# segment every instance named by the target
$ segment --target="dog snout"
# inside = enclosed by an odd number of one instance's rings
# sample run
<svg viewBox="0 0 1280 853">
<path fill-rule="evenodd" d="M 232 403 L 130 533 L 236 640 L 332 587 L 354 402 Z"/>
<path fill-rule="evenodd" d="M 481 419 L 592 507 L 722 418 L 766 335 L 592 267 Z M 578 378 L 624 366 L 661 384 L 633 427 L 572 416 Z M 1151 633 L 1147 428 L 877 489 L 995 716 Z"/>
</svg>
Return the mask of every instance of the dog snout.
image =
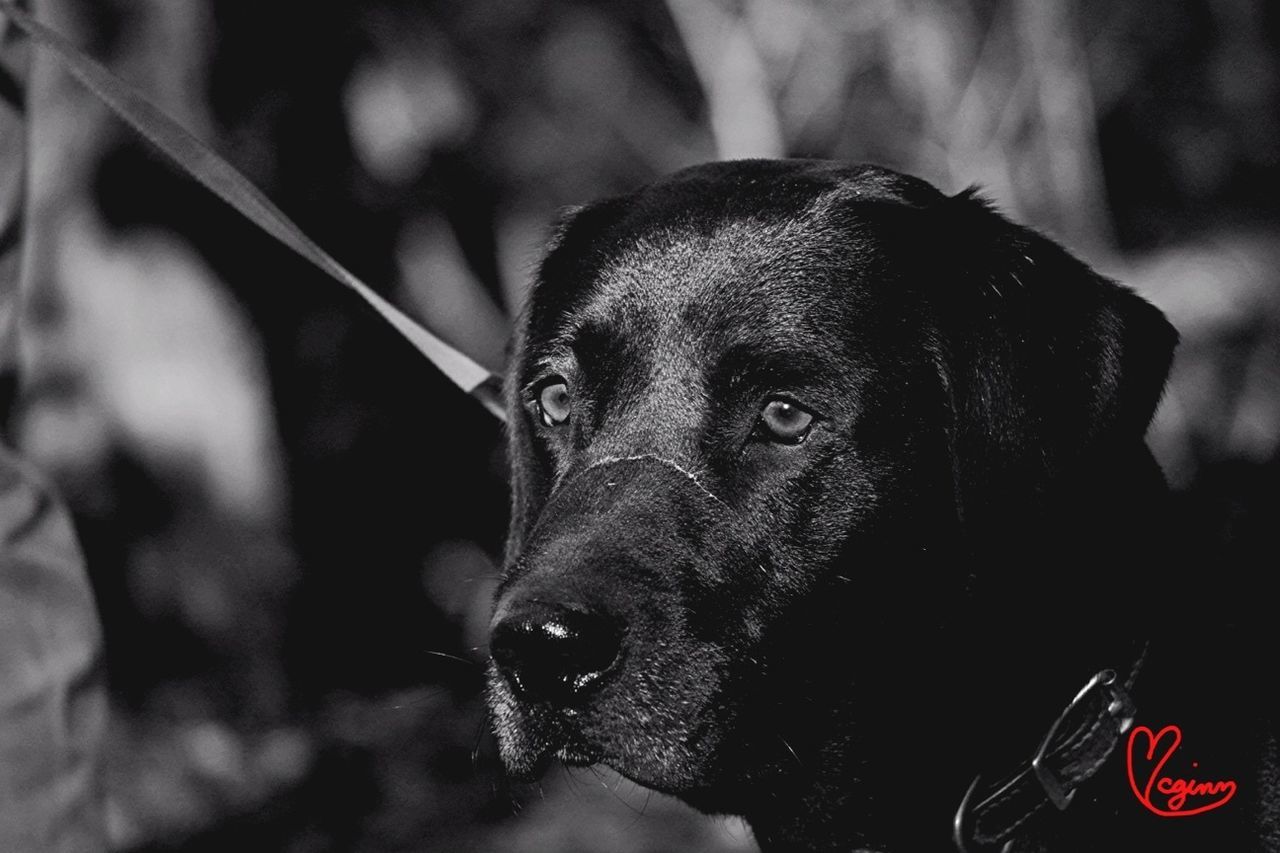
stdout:
<svg viewBox="0 0 1280 853">
<path fill-rule="evenodd" d="M 622 631 L 617 621 L 603 613 L 543 603 L 530 603 L 501 617 L 492 629 L 490 651 L 497 668 L 516 692 L 525 700 L 567 705 L 585 697 L 601 685 L 621 655 Z"/>
</svg>

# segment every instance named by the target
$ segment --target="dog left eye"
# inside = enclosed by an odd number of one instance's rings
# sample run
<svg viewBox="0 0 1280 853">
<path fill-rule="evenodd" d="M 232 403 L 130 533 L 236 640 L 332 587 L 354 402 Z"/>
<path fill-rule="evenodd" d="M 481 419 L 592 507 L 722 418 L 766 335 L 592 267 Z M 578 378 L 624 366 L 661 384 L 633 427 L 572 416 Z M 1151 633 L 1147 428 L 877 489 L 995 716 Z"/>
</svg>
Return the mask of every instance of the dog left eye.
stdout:
<svg viewBox="0 0 1280 853">
<path fill-rule="evenodd" d="M 537 396 L 537 404 L 541 421 L 548 427 L 558 426 L 566 422 L 570 416 L 572 399 L 566 383 L 562 381 L 553 381 L 542 387 Z"/>
<path fill-rule="evenodd" d="M 814 418 L 813 414 L 794 403 L 787 400 L 774 398 L 766 403 L 759 417 L 759 425 L 767 433 L 766 438 L 780 443 L 791 444 L 798 444 L 806 438 L 811 428 Z"/>
</svg>

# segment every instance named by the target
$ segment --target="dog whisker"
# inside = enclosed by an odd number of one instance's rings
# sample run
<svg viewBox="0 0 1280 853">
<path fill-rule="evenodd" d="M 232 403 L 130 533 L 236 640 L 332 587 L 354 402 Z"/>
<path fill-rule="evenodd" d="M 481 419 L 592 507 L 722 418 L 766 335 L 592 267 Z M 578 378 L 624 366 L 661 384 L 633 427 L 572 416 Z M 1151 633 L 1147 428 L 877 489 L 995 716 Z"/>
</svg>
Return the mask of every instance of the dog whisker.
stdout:
<svg viewBox="0 0 1280 853">
<path fill-rule="evenodd" d="M 485 736 L 488 732 L 493 730 L 493 725 L 491 717 L 486 713 L 483 718 L 477 722 L 477 730 L 470 756 L 473 770 L 478 769 L 480 753 L 483 741 Z"/>
<path fill-rule="evenodd" d="M 588 769 L 596 776 L 604 790 L 608 791 L 610 795 L 635 815 L 637 820 L 644 815 L 643 811 L 639 810 L 633 805 L 622 795 L 618 792 L 618 788 L 623 781 L 631 781 L 619 774 L 612 788 L 597 768 L 593 766 Z"/>
<path fill-rule="evenodd" d="M 779 735 L 779 739 L 794 759 L 799 766 L 804 767 L 803 763 L 796 752 L 786 740 L 786 739 Z"/>
<path fill-rule="evenodd" d="M 434 656 L 462 663 L 470 666 L 479 667 L 483 666 L 479 662 L 472 660 L 450 653 L 439 651 L 427 650 L 423 650 L 423 654 Z"/>
<path fill-rule="evenodd" d="M 567 765 L 560 764 L 560 770 L 566 781 L 567 786 L 571 794 L 575 800 L 581 801 L 583 798 L 580 781 Z"/>
<path fill-rule="evenodd" d="M 647 810 L 651 801 L 653 793 L 653 789 L 646 789 L 646 794 L 645 799 L 639 811 L 626 828 L 629 831 L 639 824 L 641 820 L 647 816 Z"/>
<path fill-rule="evenodd" d="M 448 693 L 448 688 L 442 687 L 428 687 L 424 686 L 398 691 L 393 695 L 382 698 L 367 706 L 370 713 L 379 714 L 421 708 L 431 705 L 434 699 Z M 342 711 L 336 709 L 331 713 L 324 714 L 325 718 L 337 718 Z"/>
</svg>

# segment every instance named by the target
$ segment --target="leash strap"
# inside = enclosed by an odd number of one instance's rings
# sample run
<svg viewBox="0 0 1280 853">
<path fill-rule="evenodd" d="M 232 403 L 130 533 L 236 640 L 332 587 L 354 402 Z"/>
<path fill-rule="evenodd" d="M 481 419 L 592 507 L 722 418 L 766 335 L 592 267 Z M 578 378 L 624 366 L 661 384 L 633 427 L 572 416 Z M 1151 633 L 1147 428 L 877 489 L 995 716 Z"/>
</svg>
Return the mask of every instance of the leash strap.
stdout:
<svg viewBox="0 0 1280 853">
<path fill-rule="evenodd" d="M 980 776 L 974 778 L 955 816 L 953 840 L 959 853 L 977 853 L 1011 841 L 1015 834 L 1049 803 L 1063 811 L 1069 806 L 1079 786 L 1091 779 L 1107 760 L 1132 724 L 1136 709 L 1129 695 L 1145 655 L 1145 648 L 1123 685 L 1113 670 L 1103 670 L 1090 679 L 1051 726 L 1031 761 L 994 785 L 982 785 Z"/>
<path fill-rule="evenodd" d="M 341 284 L 354 291 L 457 386 L 481 402 L 485 408 L 501 420 L 505 420 L 499 379 L 478 363 L 422 327 L 345 268 L 305 234 L 254 185 L 236 169 L 139 92 L 78 49 L 62 35 L 40 23 L 11 0 L 0 0 L 0 11 L 37 44 L 55 53 L 64 63 L 68 71 L 124 121 L 178 165 L 185 172 L 271 236 Z"/>
</svg>

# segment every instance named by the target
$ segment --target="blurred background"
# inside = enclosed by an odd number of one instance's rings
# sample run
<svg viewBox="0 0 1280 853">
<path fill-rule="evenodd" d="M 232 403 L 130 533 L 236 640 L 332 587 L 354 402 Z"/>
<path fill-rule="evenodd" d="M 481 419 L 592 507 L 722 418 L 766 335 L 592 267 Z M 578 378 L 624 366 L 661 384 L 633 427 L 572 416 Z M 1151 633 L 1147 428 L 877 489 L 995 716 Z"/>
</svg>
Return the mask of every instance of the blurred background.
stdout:
<svg viewBox="0 0 1280 853">
<path fill-rule="evenodd" d="M 50 0 L 40 13 L 234 162 L 327 250 L 399 305 L 496 371 L 548 224 L 559 210 L 707 159 L 797 155 L 869 160 L 922 176 L 950 193 L 978 183 L 1012 217 L 1037 226 L 1165 309 L 1184 337 L 1151 442 L 1213 561 L 1273 547 L 1280 485 L 1280 7 L 1257 0 L 647 0 L 377 0 L 337 3 L 134 0 Z M 119 851 L 754 850 L 748 831 L 736 820 L 704 817 L 601 771 L 552 772 L 538 785 L 512 785 L 501 776 L 484 720 L 481 692 L 488 609 L 506 517 L 500 425 L 450 385 L 357 300 L 260 233 L 179 173 L 48 61 L 40 66 L 33 234 L 39 277 L 24 319 L 22 398 L 9 435 L 58 482 L 75 515 L 103 620 L 114 716 L 108 753 L 111 833 Z"/>
</svg>

